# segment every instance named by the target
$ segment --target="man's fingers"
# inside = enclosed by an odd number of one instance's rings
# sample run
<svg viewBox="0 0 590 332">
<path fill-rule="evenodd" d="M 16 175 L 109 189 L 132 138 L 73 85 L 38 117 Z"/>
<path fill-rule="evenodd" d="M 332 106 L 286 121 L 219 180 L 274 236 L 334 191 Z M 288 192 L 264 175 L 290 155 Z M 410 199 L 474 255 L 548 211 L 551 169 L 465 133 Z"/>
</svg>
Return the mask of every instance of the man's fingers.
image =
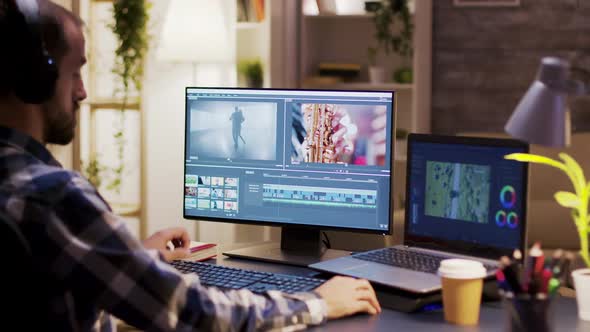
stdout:
<svg viewBox="0 0 590 332">
<path fill-rule="evenodd" d="M 164 233 L 165 238 L 169 240 L 176 239 L 180 239 L 182 243 L 180 248 L 183 248 L 188 249 L 190 246 L 190 238 L 185 228 L 181 227 L 172 227 L 174 228 L 169 228 L 163 231 Z"/>
<path fill-rule="evenodd" d="M 376 297 L 376 295 L 374 290 L 369 281 L 365 279 L 360 279 L 356 281 L 358 282 L 357 288 L 359 299 L 365 300 L 370 302 L 375 308 L 379 312 L 381 312 L 381 307 Z"/>
<path fill-rule="evenodd" d="M 164 254 L 167 261 L 177 260 L 180 259 L 188 257 L 190 255 L 190 251 L 187 249 L 181 248 L 177 248 L 175 249 L 170 251 L 166 251 Z"/>
<path fill-rule="evenodd" d="M 377 310 L 368 302 L 363 300 L 357 300 L 355 303 L 355 309 L 353 313 L 359 313 L 363 312 L 368 313 L 372 315 L 377 314 Z"/>
<path fill-rule="evenodd" d="M 376 117 L 371 123 L 371 128 L 372 126 L 373 130 L 377 130 L 385 128 L 387 124 L 387 117 L 385 116 L 378 116 L 380 117 Z"/>
<path fill-rule="evenodd" d="M 357 285 L 356 289 L 368 289 L 372 288 L 369 281 L 365 279 L 357 279 Z"/>
<path fill-rule="evenodd" d="M 371 295 L 372 297 L 375 301 L 376 307 L 378 310 L 379 313 L 380 311 L 381 313 L 382 309 L 378 300 L 375 292 L 373 288 L 371 287 L 369 290 L 369 292 L 373 295 Z"/>
<path fill-rule="evenodd" d="M 334 143 L 338 143 L 347 132 L 347 128 L 345 127 L 341 127 L 340 129 L 335 132 L 332 136 L 332 140 Z"/>
<path fill-rule="evenodd" d="M 186 229 L 182 229 L 184 230 L 182 234 L 181 235 L 182 242 L 183 246 L 181 246 L 185 249 L 189 249 L 190 247 L 190 238 Z"/>
<path fill-rule="evenodd" d="M 385 107 L 376 107 L 374 113 L 376 115 L 383 115 L 387 113 L 387 108 Z"/>
<path fill-rule="evenodd" d="M 362 290 L 357 290 L 357 300 L 365 301 L 371 305 L 373 309 L 374 309 L 378 312 L 382 311 L 381 310 L 380 305 L 373 291 L 368 289 L 364 289 Z"/>
</svg>

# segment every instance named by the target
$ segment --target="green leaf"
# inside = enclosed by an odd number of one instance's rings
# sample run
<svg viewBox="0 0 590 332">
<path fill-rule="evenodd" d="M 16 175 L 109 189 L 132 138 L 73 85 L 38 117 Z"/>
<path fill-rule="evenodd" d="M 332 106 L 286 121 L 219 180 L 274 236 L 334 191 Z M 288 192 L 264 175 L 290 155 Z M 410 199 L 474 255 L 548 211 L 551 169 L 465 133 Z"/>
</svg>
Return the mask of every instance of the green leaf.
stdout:
<svg viewBox="0 0 590 332">
<path fill-rule="evenodd" d="M 566 153 L 559 153 L 559 157 L 564 161 L 566 166 L 571 172 L 574 176 L 578 186 L 580 190 L 583 190 L 585 186 L 585 182 L 586 182 L 583 171 L 579 164 L 570 156 Z"/>
<path fill-rule="evenodd" d="M 513 160 L 523 162 L 529 162 L 543 164 L 555 167 L 564 170 L 562 171 L 567 171 L 566 166 L 562 163 L 553 159 L 546 157 L 534 154 L 524 153 L 512 153 L 503 157 L 508 160 Z"/>
<path fill-rule="evenodd" d="M 565 164 L 550 158 L 534 154 L 524 153 L 512 153 L 514 154 L 505 155 L 504 158 L 508 160 L 513 160 L 523 162 L 529 162 L 534 163 L 543 164 L 557 168 L 561 170 L 568 176 L 572 183 L 578 194 L 582 194 L 583 188 L 579 188 L 580 186 L 577 180 L 576 176 Z"/>
<path fill-rule="evenodd" d="M 558 191 L 554 196 L 556 200 L 560 205 L 564 207 L 577 209 L 580 205 L 580 201 L 579 197 L 574 194 L 574 193 L 562 191 Z"/>
</svg>

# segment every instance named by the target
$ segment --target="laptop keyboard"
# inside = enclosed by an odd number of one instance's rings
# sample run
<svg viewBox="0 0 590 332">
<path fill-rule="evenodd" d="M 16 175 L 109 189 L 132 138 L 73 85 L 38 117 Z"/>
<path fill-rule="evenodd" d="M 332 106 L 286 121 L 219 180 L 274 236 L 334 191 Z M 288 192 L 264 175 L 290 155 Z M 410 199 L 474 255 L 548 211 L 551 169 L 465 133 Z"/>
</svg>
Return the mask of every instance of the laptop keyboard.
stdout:
<svg viewBox="0 0 590 332">
<path fill-rule="evenodd" d="M 325 280 L 314 278 L 271 273 L 240 269 L 198 262 L 184 261 L 173 261 L 172 265 L 183 273 L 197 273 L 202 284 L 206 286 L 212 286 L 225 289 L 240 289 L 244 288 L 256 293 L 261 293 L 270 290 L 278 290 L 288 293 L 292 293 L 310 291 L 316 288 L 325 282 Z"/>
<path fill-rule="evenodd" d="M 359 259 L 407 269 L 427 273 L 436 274 L 441 261 L 449 257 L 444 257 L 398 248 L 385 248 L 383 249 L 355 254 L 352 257 Z M 487 271 L 495 270 L 498 267 L 491 265 L 484 265 Z"/>
</svg>

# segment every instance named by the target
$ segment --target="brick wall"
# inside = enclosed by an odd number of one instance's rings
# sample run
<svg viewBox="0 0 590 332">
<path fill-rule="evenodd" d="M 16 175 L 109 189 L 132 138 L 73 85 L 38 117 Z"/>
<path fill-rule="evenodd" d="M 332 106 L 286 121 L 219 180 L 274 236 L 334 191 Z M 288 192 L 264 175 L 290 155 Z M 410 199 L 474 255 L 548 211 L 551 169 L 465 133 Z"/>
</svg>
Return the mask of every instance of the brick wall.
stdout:
<svg viewBox="0 0 590 332">
<path fill-rule="evenodd" d="M 519 100 L 533 80 L 541 58 L 545 56 L 560 56 L 571 60 L 573 64 L 590 73 L 590 0 L 521 0 L 520 7 L 477 8 L 453 7 L 453 0 L 435 0 L 433 11 L 433 70 L 432 129 L 433 133 L 452 134 L 463 131 L 503 131 L 503 127 Z M 579 131 L 590 131 L 590 96 L 571 101 L 573 129 Z M 590 84 L 590 74 L 578 73 L 578 77 Z"/>
</svg>

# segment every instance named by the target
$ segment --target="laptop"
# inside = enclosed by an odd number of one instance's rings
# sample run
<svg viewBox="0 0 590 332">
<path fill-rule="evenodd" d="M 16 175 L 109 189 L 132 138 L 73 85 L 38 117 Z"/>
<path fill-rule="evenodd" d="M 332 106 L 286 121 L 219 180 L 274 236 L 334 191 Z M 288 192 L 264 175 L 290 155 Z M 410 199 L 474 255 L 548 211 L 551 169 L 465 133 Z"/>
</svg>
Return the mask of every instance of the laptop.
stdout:
<svg viewBox="0 0 590 332">
<path fill-rule="evenodd" d="M 402 245 L 368 251 L 310 265 L 309 267 L 319 271 L 367 279 L 375 284 L 394 288 L 413 293 L 424 294 L 440 290 L 441 284 L 437 271 L 440 261 L 449 258 L 466 258 L 482 262 L 486 268 L 488 277 L 493 276 L 498 265 L 498 259 L 503 255 L 511 255 L 515 248 L 524 252 L 526 241 L 526 216 L 528 164 L 504 159 L 505 155 L 518 152 L 528 153 L 528 144 L 512 139 L 506 139 L 412 134 L 408 136 L 404 238 Z"/>
</svg>

